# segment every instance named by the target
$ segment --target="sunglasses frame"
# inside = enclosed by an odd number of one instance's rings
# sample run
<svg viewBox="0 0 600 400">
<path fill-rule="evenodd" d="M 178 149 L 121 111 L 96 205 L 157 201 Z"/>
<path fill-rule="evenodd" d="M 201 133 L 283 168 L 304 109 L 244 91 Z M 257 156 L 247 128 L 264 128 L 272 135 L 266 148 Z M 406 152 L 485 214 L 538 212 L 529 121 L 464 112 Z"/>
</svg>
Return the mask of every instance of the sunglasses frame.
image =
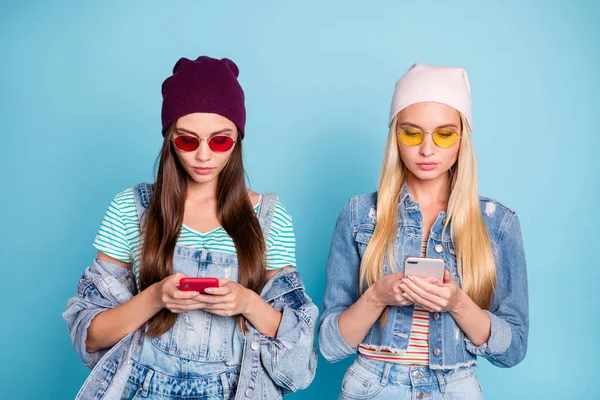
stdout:
<svg viewBox="0 0 600 400">
<path fill-rule="evenodd" d="M 176 149 L 183 152 L 191 152 L 195 151 L 200 147 L 200 143 L 202 140 L 206 140 L 210 150 L 213 152 L 218 153 L 224 153 L 231 150 L 237 142 L 237 140 L 232 140 L 232 146 L 228 149 L 224 151 L 217 151 L 213 150 L 210 146 L 210 141 L 214 138 L 220 136 L 231 138 L 230 136 L 224 135 L 216 135 L 209 138 L 208 139 L 204 138 L 199 138 L 193 135 L 176 135 L 178 136 L 172 135 L 171 140 Z M 175 143 L 176 138 L 181 137 L 185 137 L 191 137 L 197 140 L 198 142 L 198 147 L 197 147 L 193 150 L 184 150 L 179 148 Z"/>
<path fill-rule="evenodd" d="M 460 140 L 462 137 L 462 135 L 452 129 L 446 129 L 448 128 L 441 129 L 431 132 L 423 131 L 417 128 L 404 128 L 397 130 L 396 135 L 400 136 L 401 132 L 406 131 L 409 129 L 415 129 L 422 133 L 423 133 L 423 139 L 420 143 L 416 144 L 413 145 L 404 143 L 401 139 L 399 139 L 402 144 L 412 147 L 421 145 L 425 140 L 425 135 L 430 134 L 432 135 L 432 139 L 435 145 L 440 148 L 445 149 L 451 148 L 457 144 L 459 140 L 457 140 L 454 144 L 448 147 L 444 147 L 440 146 L 435 142 L 434 135 L 437 132 L 444 130 L 450 131 L 457 135 Z"/>
</svg>

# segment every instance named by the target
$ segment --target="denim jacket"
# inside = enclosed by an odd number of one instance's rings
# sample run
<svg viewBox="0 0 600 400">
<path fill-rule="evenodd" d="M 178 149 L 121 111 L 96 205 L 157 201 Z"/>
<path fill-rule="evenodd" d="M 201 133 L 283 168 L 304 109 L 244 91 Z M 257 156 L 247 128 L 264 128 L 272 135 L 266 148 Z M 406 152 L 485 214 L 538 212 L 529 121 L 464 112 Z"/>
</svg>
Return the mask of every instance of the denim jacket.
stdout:
<svg viewBox="0 0 600 400">
<path fill-rule="evenodd" d="M 282 312 L 282 318 L 276 337 L 272 338 L 262 335 L 248 323 L 248 329 L 245 336 L 242 363 L 235 399 L 279 399 L 284 395 L 307 387 L 312 381 L 316 372 L 317 355 L 314 345 L 314 330 L 319 310 L 304 291 L 304 287 L 296 268 L 281 269 L 265 284 L 260 296 L 277 310 Z M 130 270 L 102 260 L 96 260 L 84 271 L 77 288 L 77 296 L 69 299 L 66 310 L 63 314 L 74 346 L 86 366 L 93 369 L 75 399 L 120 399 L 131 370 L 131 356 L 141 343 L 143 332 L 141 328 L 125 337 L 111 348 L 88 354 L 85 344 L 88 329 L 94 317 L 100 313 L 128 301 L 136 292 L 134 278 Z"/>
<path fill-rule="evenodd" d="M 487 227 L 495 262 L 497 280 L 489 310 L 484 310 L 491 320 L 491 334 L 486 344 L 476 346 L 468 339 L 448 312 L 430 313 L 429 343 L 430 351 L 430 369 L 450 369 L 476 364 L 476 356 L 482 356 L 498 367 L 511 367 L 520 362 L 526 355 L 528 330 L 528 298 L 526 264 L 519 221 L 515 212 L 492 199 L 480 197 L 481 214 Z M 356 348 L 349 347 L 338 330 L 338 317 L 360 297 L 359 284 L 359 273 L 361 260 L 375 229 L 377 192 L 354 197 L 348 201 L 337 221 L 332 241 L 327 268 L 327 279 L 319 330 L 319 344 L 321 352 L 328 361 L 336 362 L 358 352 Z M 399 208 L 397 246 L 397 262 L 393 269 L 384 262 L 384 275 L 404 271 L 403 261 L 408 256 L 420 257 L 423 223 L 419 204 L 412 200 L 405 183 L 400 197 Z M 408 345 L 414 306 L 388 307 L 388 321 L 382 328 L 378 320 L 373 326 L 362 343 L 368 347 L 399 352 L 406 350 Z M 442 211 L 432 226 L 427 243 L 427 257 L 444 259 L 448 270 L 460 286 L 455 253 L 450 233 L 450 223 L 442 240 L 442 232 L 446 213 Z"/>
</svg>

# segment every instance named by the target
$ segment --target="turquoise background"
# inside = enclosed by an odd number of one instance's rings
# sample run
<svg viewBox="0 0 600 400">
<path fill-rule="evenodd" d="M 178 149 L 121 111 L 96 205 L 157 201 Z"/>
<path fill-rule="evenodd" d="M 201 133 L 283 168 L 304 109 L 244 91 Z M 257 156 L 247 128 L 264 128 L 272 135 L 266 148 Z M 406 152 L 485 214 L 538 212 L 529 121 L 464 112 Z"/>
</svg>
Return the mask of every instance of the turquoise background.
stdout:
<svg viewBox="0 0 600 400">
<path fill-rule="evenodd" d="M 95 257 L 92 241 L 112 196 L 140 181 L 152 181 L 152 167 L 160 147 L 160 86 L 179 57 L 193 58 L 202 54 L 233 59 L 239 66 L 247 100 L 248 117 L 245 155 L 252 188 L 258 191 L 277 191 L 293 216 L 297 238 L 297 260 L 309 292 L 320 306 L 324 286 L 325 268 L 334 223 L 345 201 L 351 196 L 376 190 L 386 135 L 386 124 L 394 82 L 415 62 L 466 67 L 473 91 L 474 127 L 481 194 L 498 199 L 520 214 L 528 262 L 531 322 L 528 357 L 516 368 L 499 370 L 483 359 L 478 372 L 487 399 L 551 399 L 582 398 L 597 392 L 598 371 L 595 354 L 599 335 L 598 189 L 600 33 L 597 1 L 430 1 L 424 2 L 392 1 L 180 1 L 30 2 L 3 1 L 0 7 L 0 114 L 2 120 L 0 222 L 2 328 L 0 332 L 0 399 L 72 399 L 88 374 L 72 347 L 61 314 L 83 270 Z M 347 362 L 329 364 L 321 358 L 314 385 L 291 399 L 336 399 Z"/>
</svg>

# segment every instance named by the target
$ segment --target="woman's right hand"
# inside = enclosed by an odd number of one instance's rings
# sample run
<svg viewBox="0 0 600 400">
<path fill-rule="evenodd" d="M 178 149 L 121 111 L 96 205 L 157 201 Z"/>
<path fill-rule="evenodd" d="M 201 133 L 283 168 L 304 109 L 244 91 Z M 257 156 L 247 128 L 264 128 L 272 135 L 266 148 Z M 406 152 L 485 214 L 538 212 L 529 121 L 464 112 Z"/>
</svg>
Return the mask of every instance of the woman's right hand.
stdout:
<svg viewBox="0 0 600 400">
<path fill-rule="evenodd" d="M 383 311 L 389 306 L 407 306 L 414 303 L 403 295 L 403 290 L 399 287 L 404 277 L 404 273 L 395 273 L 382 277 L 369 287 L 357 301 L 341 313 L 338 322 L 338 329 L 340 333 L 347 345 L 353 348 L 357 347 L 364 339 L 373 325 L 380 317 Z"/>
<path fill-rule="evenodd" d="M 155 292 L 153 297 L 160 309 L 165 308 L 174 313 L 179 313 L 204 307 L 203 303 L 193 299 L 201 293 L 195 292 L 181 291 L 179 287 L 181 279 L 186 277 L 184 274 L 179 272 L 169 276 L 151 286 Z"/>
<path fill-rule="evenodd" d="M 381 278 L 372 285 L 369 289 L 371 292 L 371 299 L 378 307 L 383 308 L 387 306 L 407 306 L 413 304 L 412 301 L 403 296 L 403 290 L 399 287 L 404 277 L 404 273 L 396 273 L 387 275 Z"/>
</svg>

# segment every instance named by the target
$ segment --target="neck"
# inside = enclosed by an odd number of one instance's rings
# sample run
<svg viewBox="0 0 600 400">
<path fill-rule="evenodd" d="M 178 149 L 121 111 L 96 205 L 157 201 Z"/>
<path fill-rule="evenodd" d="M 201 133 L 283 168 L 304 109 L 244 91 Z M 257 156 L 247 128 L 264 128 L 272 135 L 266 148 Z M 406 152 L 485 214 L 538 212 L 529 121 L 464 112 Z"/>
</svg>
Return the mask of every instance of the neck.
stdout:
<svg viewBox="0 0 600 400">
<path fill-rule="evenodd" d="M 409 171 L 407 177 L 408 190 L 412 198 L 416 200 L 421 206 L 426 207 L 442 203 L 447 205 L 450 195 L 450 177 L 449 173 L 445 173 L 434 179 L 430 180 L 423 180 L 418 178 Z"/>
<path fill-rule="evenodd" d="M 188 176 L 187 182 L 186 201 L 201 202 L 208 202 L 215 201 L 217 196 L 218 177 L 213 180 L 209 182 L 201 183 L 195 181 Z"/>
</svg>

